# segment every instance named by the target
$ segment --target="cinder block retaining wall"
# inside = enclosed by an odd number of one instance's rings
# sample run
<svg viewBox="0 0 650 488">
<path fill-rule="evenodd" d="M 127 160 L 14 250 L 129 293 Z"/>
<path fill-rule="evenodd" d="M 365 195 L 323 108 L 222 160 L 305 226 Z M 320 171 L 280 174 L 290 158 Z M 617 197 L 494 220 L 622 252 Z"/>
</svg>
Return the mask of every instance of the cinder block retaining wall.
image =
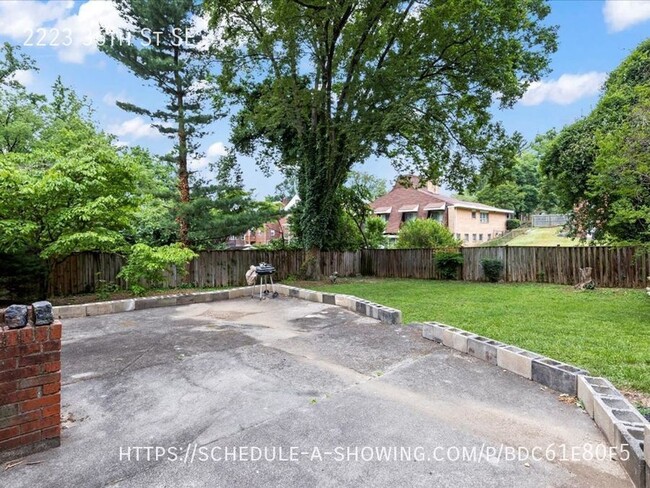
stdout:
<svg viewBox="0 0 650 488">
<path fill-rule="evenodd" d="M 435 322 L 421 323 L 423 337 L 490 363 L 548 387 L 559 392 L 578 397 L 585 409 L 603 433 L 610 445 L 616 448 L 621 463 L 637 488 L 650 488 L 650 424 L 626 398 L 605 378 L 593 377 L 585 370 L 545 357 L 533 352 L 509 345 L 453 327 Z"/>
<path fill-rule="evenodd" d="M 19 305 L 11 305 L 0 315 L 0 461 L 10 460 L 32 453 L 60 445 L 60 412 L 61 366 L 60 359 L 62 326 L 60 322 L 53 320 L 51 304 L 45 302 L 39 302 L 30 307 Z"/>
</svg>

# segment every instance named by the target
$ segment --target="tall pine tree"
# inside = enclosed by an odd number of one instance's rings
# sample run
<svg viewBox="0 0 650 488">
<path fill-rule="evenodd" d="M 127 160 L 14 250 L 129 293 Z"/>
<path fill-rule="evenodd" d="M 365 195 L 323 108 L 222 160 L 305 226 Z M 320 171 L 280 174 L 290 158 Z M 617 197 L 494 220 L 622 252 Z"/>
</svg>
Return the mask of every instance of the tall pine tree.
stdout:
<svg viewBox="0 0 650 488">
<path fill-rule="evenodd" d="M 198 140 L 207 133 L 205 127 L 219 117 L 219 114 L 204 111 L 206 102 L 214 97 L 208 94 L 205 81 L 209 74 L 213 58 L 207 38 L 207 31 L 201 27 L 201 7 L 193 0 L 113 0 L 121 16 L 130 26 L 116 34 L 104 31 L 100 50 L 124 65 L 135 75 L 153 84 L 165 98 L 164 106 L 153 109 L 118 100 L 117 105 L 124 110 L 149 117 L 157 130 L 175 141 L 173 152 L 168 157 L 177 165 L 178 183 L 181 206 L 177 217 L 180 241 L 189 245 L 189 226 L 184 209 L 190 202 L 188 159 L 198 157 Z"/>
</svg>

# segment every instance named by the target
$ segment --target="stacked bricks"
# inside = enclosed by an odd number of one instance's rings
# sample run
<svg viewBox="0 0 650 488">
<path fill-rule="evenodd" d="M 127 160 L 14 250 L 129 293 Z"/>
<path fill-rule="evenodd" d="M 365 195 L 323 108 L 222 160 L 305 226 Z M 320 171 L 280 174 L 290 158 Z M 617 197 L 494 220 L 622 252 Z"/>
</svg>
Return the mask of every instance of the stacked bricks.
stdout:
<svg viewBox="0 0 650 488">
<path fill-rule="evenodd" d="M 13 305 L 0 312 L 0 461 L 14 459 L 52 447 L 60 446 L 60 413 L 61 365 L 60 361 L 61 341 L 61 323 L 53 321 L 52 308 L 48 302 L 38 302 L 29 307 L 22 305 Z"/>
</svg>

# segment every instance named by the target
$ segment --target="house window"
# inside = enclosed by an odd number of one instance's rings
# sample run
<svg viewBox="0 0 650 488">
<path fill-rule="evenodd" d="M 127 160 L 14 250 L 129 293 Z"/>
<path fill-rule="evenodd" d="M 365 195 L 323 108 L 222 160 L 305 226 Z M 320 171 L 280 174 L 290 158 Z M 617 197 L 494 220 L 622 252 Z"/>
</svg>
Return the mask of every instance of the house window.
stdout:
<svg viewBox="0 0 650 488">
<path fill-rule="evenodd" d="M 467 234 L 464 234 L 464 241 L 467 242 L 469 241 L 469 234 L 465 233 Z"/>
<path fill-rule="evenodd" d="M 487 240 L 491 240 L 491 234 L 487 234 Z"/>
<path fill-rule="evenodd" d="M 381 213 L 383 214 L 376 214 L 376 216 L 381 218 L 385 221 L 387 222 L 389 219 L 390 214 L 386 213 Z"/>
<path fill-rule="evenodd" d="M 479 234 L 479 241 L 483 241 L 483 234 Z"/>
<path fill-rule="evenodd" d="M 476 219 L 476 211 L 472 211 L 472 219 Z"/>
<path fill-rule="evenodd" d="M 270 233 L 271 237 L 274 237 L 276 233 L 275 230 L 271 230 Z"/>
<path fill-rule="evenodd" d="M 483 223 L 488 223 L 489 221 L 489 213 L 487 212 L 481 212 L 480 215 L 480 222 Z"/>
<path fill-rule="evenodd" d="M 460 240 L 461 239 L 461 235 L 460 233 L 456 233 L 456 239 Z"/>
<path fill-rule="evenodd" d="M 477 234 L 472 234 L 472 240 L 475 241 L 477 240 Z"/>
<path fill-rule="evenodd" d="M 417 217 L 417 212 L 403 212 L 402 215 L 402 221 L 405 222 L 412 220 L 415 220 Z"/>
<path fill-rule="evenodd" d="M 428 218 L 437 221 L 437 222 L 442 223 L 443 219 L 443 212 L 439 211 L 429 211 L 428 214 Z"/>
</svg>

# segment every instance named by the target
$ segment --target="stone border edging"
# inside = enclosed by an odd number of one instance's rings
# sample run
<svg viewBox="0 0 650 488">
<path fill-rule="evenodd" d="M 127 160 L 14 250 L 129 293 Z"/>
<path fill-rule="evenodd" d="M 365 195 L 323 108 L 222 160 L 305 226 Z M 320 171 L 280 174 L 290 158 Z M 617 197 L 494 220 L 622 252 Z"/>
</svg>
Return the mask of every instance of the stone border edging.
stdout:
<svg viewBox="0 0 650 488">
<path fill-rule="evenodd" d="M 57 306 L 52 308 L 55 318 L 59 319 L 76 318 L 142 310 L 153 308 L 186 305 L 196 303 L 204 303 L 246 297 L 251 295 L 252 287 L 248 286 L 216 291 L 197 292 L 188 294 L 165 295 L 74 305 Z M 338 306 L 362 315 L 376 319 L 384 323 L 393 325 L 402 323 L 402 316 L 401 311 L 349 295 L 327 293 L 279 284 L 273 285 L 279 295 Z"/>
<path fill-rule="evenodd" d="M 630 477 L 636 488 L 650 488 L 650 424 L 626 398 L 605 378 L 589 376 L 588 371 L 540 355 L 529 351 L 450 326 L 435 322 L 421 323 L 423 337 L 477 358 L 560 392 L 578 397 L 585 409 L 603 433 L 608 441 L 616 450 L 620 462 Z"/>
</svg>

